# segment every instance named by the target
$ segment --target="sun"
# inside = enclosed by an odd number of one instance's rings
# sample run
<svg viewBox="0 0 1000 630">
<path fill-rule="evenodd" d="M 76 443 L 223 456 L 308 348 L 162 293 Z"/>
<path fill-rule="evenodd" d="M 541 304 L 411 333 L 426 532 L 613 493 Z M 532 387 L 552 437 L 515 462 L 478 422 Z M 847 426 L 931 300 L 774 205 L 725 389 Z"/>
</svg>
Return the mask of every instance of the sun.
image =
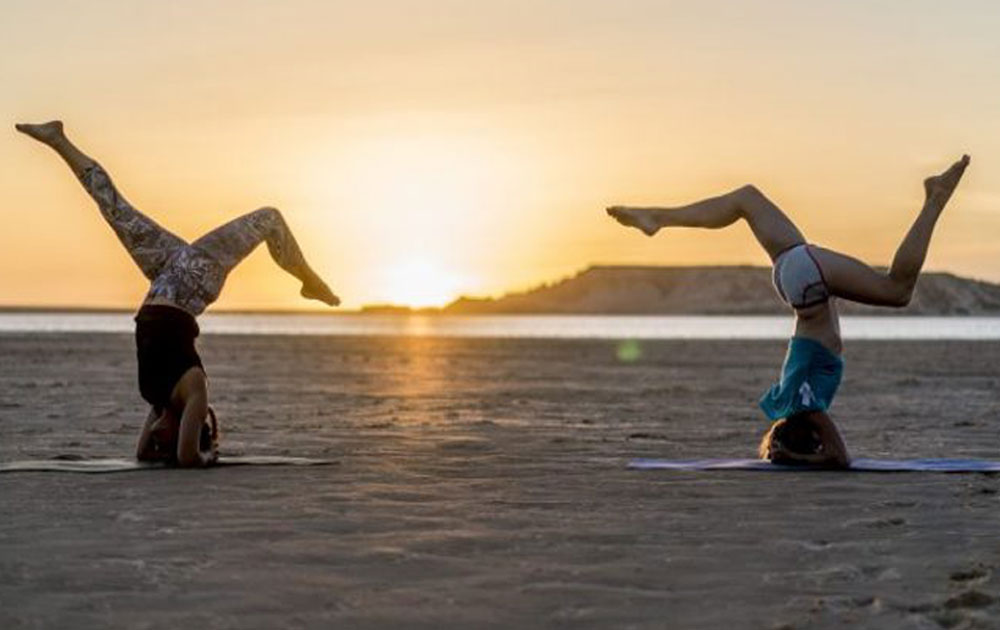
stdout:
<svg viewBox="0 0 1000 630">
<path fill-rule="evenodd" d="M 328 242 L 337 242 L 336 261 L 352 260 L 352 287 L 342 290 L 352 305 L 392 304 L 416 307 L 442 306 L 464 294 L 481 296 L 494 290 L 505 270 L 502 261 L 510 257 L 505 253 L 523 242 L 524 223 L 512 218 L 525 203 L 512 203 L 513 192 L 533 180 L 532 161 L 513 149 L 513 141 L 494 128 L 457 124 L 431 116 L 394 118 L 365 123 L 333 140 L 312 158 L 310 175 L 318 234 L 329 234 Z"/>
<path fill-rule="evenodd" d="M 411 258 L 386 267 L 382 294 L 389 303 L 418 308 L 443 306 L 457 298 L 464 287 L 468 286 L 469 280 L 461 274 L 448 270 L 435 261 L 425 258 Z"/>
</svg>

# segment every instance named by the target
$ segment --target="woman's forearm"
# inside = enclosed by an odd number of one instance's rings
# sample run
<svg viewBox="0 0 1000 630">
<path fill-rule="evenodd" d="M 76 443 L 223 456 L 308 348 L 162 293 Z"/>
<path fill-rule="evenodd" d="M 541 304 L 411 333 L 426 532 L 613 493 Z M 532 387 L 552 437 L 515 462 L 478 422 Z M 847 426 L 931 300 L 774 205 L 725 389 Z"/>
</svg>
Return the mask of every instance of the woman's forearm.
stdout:
<svg viewBox="0 0 1000 630">
<path fill-rule="evenodd" d="M 151 459 L 149 451 L 151 446 L 152 428 L 157 418 L 154 411 L 151 409 L 148 417 L 143 426 L 137 441 L 136 450 L 136 458 L 141 461 Z"/>
</svg>

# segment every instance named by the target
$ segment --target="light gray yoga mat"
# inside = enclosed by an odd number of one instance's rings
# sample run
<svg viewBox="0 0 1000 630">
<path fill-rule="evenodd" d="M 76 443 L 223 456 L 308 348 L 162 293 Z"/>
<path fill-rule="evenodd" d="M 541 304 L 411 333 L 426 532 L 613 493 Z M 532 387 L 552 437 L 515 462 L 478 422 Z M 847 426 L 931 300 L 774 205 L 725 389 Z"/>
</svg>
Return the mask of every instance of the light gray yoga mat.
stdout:
<svg viewBox="0 0 1000 630">
<path fill-rule="evenodd" d="M 1000 461 L 964 459 L 915 459 L 895 460 L 858 458 L 852 461 L 849 471 L 870 472 L 943 472 L 950 473 L 973 472 L 1000 472 Z M 758 459 L 712 459 L 690 460 L 636 459 L 627 464 L 630 469 L 647 470 L 714 471 L 734 470 L 739 471 L 785 472 L 817 471 L 825 469 L 817 467 L 781 465 Z"/>
<path fill-rule="evenodd" d="M 132 459 L 85 459 L 65 458 L 67 459 L 27 460 L 0 463 L 0 473 L 27 472 L 52 472 L 101 474 L 167 468 L 164 464 L 152 462 L 142 462 Z M 221 456 L 215 466 L 303 466 L 334 465 L 339 463 L 333 460 L 323 460 L 295 457 L 273 456 Z"/>
</svg>

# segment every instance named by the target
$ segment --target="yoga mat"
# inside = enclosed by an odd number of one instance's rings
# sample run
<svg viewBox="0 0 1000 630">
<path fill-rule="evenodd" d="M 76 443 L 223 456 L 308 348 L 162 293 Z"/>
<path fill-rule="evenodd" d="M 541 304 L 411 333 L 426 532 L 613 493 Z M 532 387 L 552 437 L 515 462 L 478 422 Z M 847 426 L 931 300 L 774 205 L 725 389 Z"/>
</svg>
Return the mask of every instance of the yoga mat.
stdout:
<svg viewBox="0 0 1000 630">
<path fill-rule="evenodd" d="M 940 472 L 951 473 L 974 472 L 1000 472 L 1000 461 L 965 459 L 914 459 L 896 460 L 859 458 L 852 461 L 849 471 L 870 472 Z M 723 471 L 728 470 L 774 472 L 789 472 L 830 470 L 818 467 L 776 464 L 758 459 L 711 459 L 689 460 L 636 459 L 628 463 L 628 468 L 640 470 Z"/>
<path fill-rule="evenodd" d="M 108 459 L 64 458 L 66 459 L 26 460 L 0 463 L 0 473 L 27 472 L 54 472 L 102 474 L 168 468 L 165 464 L 154 462 L 142 462 L 132 459 Z M 272 456 L 221 456 L 214 466 L 304 466 L 333 465 L 339 463 L 333 460 L 323 460 L 294 457 Z"/>
</svg>

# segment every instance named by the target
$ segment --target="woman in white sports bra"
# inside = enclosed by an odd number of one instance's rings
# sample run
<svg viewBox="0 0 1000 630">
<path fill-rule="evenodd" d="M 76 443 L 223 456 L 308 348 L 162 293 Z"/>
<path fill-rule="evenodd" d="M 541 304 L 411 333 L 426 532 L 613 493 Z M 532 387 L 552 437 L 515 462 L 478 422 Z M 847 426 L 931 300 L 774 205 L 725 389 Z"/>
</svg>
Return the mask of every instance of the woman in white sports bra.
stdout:
<svg viewBox="0 0 1000 630">
<path fill-rule="evenodd" d="M 883 272 L 845 254 L 808 243 L 800 231 L 780 209 L 751 184 L 729 193 L 675 208 L 610 206 L 606 211 L 621 224 L 639 229 L 650 237 L 665 227 L 723 228 L 744 219 L 773 262 L 773 283 L 782 300 L 796 312 L 796 325 L 779 381 L 763 395 L 759 405 L 773 423 L 761 445 L 761 456 L 775 461 L 845 467 L 850 464 L 847 450 L 827 412 L 840 382 L 843 368 L 842 345 L 834 297 L 877 306 L 898 307 L 908 305 L 924 262 L 935 224 L 969 164 L 967 154 L 941 174 L 924 180 L 925 200 L 919 214 L 897 250 L 889 271 Z"/>
</svg>

